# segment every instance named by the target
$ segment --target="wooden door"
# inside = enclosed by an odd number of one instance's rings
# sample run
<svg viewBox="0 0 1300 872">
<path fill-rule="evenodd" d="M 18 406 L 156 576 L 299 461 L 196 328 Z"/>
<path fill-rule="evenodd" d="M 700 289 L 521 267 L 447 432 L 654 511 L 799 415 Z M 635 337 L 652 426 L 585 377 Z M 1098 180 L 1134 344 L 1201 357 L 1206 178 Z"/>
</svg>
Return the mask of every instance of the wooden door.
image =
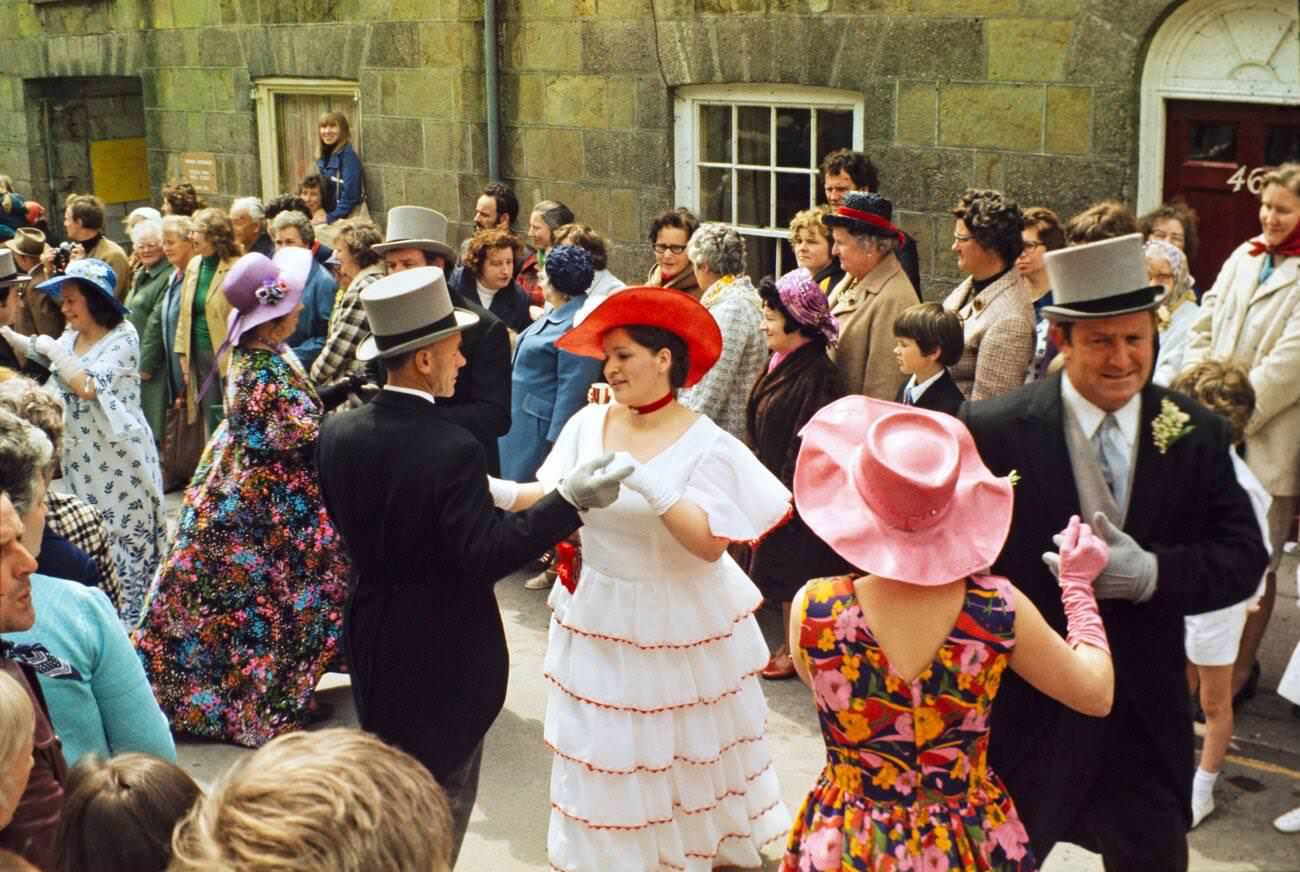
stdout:
<svg viewBox="0 0 1300 872">
<path fill-rule="evenodd" d="M 1300 160 L 1300 107 L 1197 101 L 1168 101 L 1164 185 L 1164 201 L 1181 198 L 1195 210 L 1199 219 L 1199 252 L 1191 267 L 1199 287 L 1208 290 L 1228 256 L 1241 243 L 1259 233 L 1258 205 L 1261 179 L 1267 171 L 1284 162 Z"/>
<path fill-rule="evenodd" d="M 319 120 L 321 115 L 329 111 L 341 112 L 348 118 L 353 149 L 361 154 L 361 125 L 356 101 L 348 94 L 293 94 L 281 93 L 275 97 L 276 126 L 279 137 L 278 152 L 280 193 L 296 193 L 303 178 L 315 171 L 315 162 L 319 153 Z"/>
</svg>

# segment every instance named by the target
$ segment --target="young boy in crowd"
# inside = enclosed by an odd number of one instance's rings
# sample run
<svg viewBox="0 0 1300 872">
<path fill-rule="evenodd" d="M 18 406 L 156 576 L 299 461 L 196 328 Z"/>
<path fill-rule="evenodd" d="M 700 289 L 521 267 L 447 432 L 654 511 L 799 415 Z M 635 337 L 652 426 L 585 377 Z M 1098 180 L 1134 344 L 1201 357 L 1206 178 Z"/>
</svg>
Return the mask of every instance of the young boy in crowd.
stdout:
<svg viewBox="0 0 1300 872">
<path fill-rule="evenodd" d="M 896 402 L 954 415 L 965 398 L 946 369 L 960 359 L 964 344 L 964 333 L 960 318 L 937 303 L 916 304 L 903 311 L 894 322 L 893 329 L 896 341 L 894 350 L 901 372 L 912 376 L 897 393 Z"/>
</svg>

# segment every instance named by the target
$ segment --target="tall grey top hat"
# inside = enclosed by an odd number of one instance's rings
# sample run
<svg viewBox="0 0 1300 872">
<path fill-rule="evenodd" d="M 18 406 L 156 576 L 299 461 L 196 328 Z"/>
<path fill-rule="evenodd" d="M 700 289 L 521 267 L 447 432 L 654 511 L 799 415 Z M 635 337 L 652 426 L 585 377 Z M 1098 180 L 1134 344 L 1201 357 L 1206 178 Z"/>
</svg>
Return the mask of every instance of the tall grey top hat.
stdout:
<svg viewBox="0 0 1300 872">
<path fill-rule="evenodd" d="M 449 265 L 455 262 L 457 254 L 447 243 L 448 220 L 446 216 L 432 209 L 416 206 L 399 206 L 388 211 L 386 237 L 384 242 L 373 246 L 373 250 L 379 254 L 398 249 L 413 248 L 440 255 L 446 258 Z"/>
<path fill-rule="evenodd" d="M 12 251 L 7 248 L 0 247 L 0 287 L 6 287 L 31 281 L 31 276 L 17 269 L 15 263 Z"/>
<path fill-rule="evenodd" d="M 375 282 L 362 291 L 361 299 L 372 333 L 357 350 L 357 358 L 365 362 L 376 357 L 385 358 L 423 347 L 477 323 L 479 318 L 475 313 L 452 306 L 443 271 L 436 267 L 423 267 L 392 274 Z"/>
<path fill-rule="evenodd" d="M 1044 261 L 1054 302 L 1042 308 L 1042 313 L 1051 320 L 1070 321 L 1106 318 L 1154 309 L 1165 289 L 1151 283 L 1147 277 L 1141 235 L 1135 233 L 1093 243 L 1069 247 L 1046 253 Z"/>
</svg>

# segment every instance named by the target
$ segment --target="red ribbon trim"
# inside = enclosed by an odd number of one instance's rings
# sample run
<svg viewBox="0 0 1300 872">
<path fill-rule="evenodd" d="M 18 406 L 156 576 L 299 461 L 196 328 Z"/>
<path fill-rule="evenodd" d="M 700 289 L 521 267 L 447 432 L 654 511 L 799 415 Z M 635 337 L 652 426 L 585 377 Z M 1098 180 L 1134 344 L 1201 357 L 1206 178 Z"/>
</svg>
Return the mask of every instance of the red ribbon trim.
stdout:
<svg viewBox="0 0 1300 872">
<path fill-rule="evenodd" d="M 900 244 L 904 244 L 905 238 L 901 230 L 889 221 L 877 215 L 845 206 L 838 206 L 835 214 L 839 217 L 851 218 L 891 232 L 897 237 Z"/>
</svg>

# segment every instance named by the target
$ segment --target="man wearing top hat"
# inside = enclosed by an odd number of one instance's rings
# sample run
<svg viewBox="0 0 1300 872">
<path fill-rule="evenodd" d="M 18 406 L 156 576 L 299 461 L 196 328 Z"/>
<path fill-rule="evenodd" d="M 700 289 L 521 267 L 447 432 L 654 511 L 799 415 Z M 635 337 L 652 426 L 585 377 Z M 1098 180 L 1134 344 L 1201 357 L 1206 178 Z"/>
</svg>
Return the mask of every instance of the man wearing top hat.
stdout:
<svg viewBox="0 0 1300 872">
<path fill-rule="evenodd" d="M 23 305 L 21 291 L 30 281 L 30 277 L 16 267 L 12 252 L 7 249 L 0 249 L 0 328 L 13 326 Z M 21 372 L 25 366 L 7 341 L 0 340 L 0 365 Z"/>
<path fill-rule="evenodd" d="M 343 619 L 353 692 L 362 727 L 418 758 L 442 785 L 452 805 L 457 848 L 466 829 L 476 793 L 483 737 L 505 701 L 509 654 L 492 585 L 580 527 L 580 511 L 613 503 L 630 468 L 609 471 L 612 454 L 584 464 L 528 511 L 504 514 L 493 507 L 482 445 L 467 431 L 438 408 L 452 395 L 464 360 L 459 351 L 463 332 L 477 321 L 477 315 L 452 303 L 441 268 L 421 267 L 382 278 L 360 294 L 373 334 L 357 349 L 360 360 L 381 359 L 386 365 L 386 385 L 368 405 L 329 417 L 322 426 L 317 457 L 324 500 L 352 558 L 353 578 Z"/>
<path fill-rule="evenodd" d="M 1146 278 L 1139 234 L 1051 252 L 1045 258 L 1055 303 L 1042 309 L 1064 361 L 1063 372 L 1000 397 L 964 405 L 961 412 L 987 465 L 998 475 L 1019 472 L 1011 534 L 992 570 L 1019 585 L 1059 633 L 1067 629 L 1054 573 L 1057 558 L 1052 536 L 1077 513 L 1110 544 L 1109 564 L 1094 584 L 1112 650 L 1116 679 L 1115 704 L 1109 717 L 1095 720 L 1067 710 L 1008 673 L 993 709 L 990 765 L 1007 783 L 1041 862 L 1058 840 L 1074 842 L 1103 855 L 1107 870 L 1184 870 L 1187 866 L 1186 832 L 1190 826 L 1193 737 L 1184 667 L 1184 616 L 1228 606 L 1251 595 L 1268 559 L 1248 497 L 1235 481 L 1227 425 L 1196 402 L 1150 383 L 1155 348 L 1157 291 Z"/>
<path fill-rule="evenodd" d="M 455 393 L 440 405 L 439 413 L 470 431 L 484 448 L 490 473 L 499 474 L 498 438 L 509 432 L 511 396 L 510 341 L 505 324 L 476 301 L 469 300 L 449 287 L 454 305 L 478 316 L 477 322 L 464 331 L 461 352 L 467 363 L 457 381 Z M 456 260 L 455 252 L 446 242 L 448 222 L 445 216 L 434 210 L 417 206 L 398 206 L 388 212 L 386 241 L 372 249 L 384 258 L 390 274 L 425 266 L 437 266 L 448 275 Z"/>
</svg>

